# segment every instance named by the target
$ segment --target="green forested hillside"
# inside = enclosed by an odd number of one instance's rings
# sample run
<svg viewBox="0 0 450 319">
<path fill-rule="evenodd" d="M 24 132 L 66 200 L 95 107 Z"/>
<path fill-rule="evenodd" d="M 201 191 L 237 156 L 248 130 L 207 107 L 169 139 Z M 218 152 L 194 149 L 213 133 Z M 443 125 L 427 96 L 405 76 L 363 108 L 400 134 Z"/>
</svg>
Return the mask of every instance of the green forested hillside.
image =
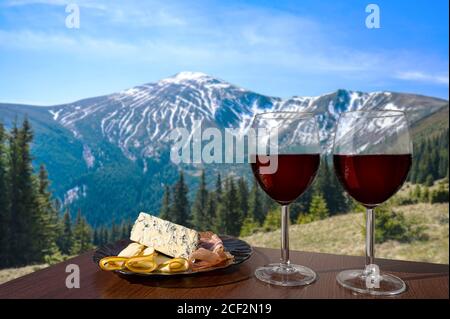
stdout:
<svg viewBox="0 0 450 319">
<path fill-rule="evenodd" d="M 437 130 L 428 137 L 423 137 L 415 141 L 412 166 L 409 178 L 413 183 L 426 183 L 430 185 L 433 181 L 446 177 L 448 177 L 449 171 L 449 130 L 448 127 L 439 131 Z"/>
<path fill-rule="evenodd" d="M 418 122 L 412 125 L 411 130 L 414 140 L 416 143 L 421 141 L 427 139 L 434 137 L 449 128 L 449 104 L 443 106 L 440 110 L 427 116 Z"/>
<path fill-rule="evenodd" d="M 41 165 L 35 174 L 32 164 L 31 144 L 33 140 L 33 132 L 29 121 L 25 119 L 20 127 L 15 122 L 8 132 L 0 122 L 0 267 L 21 266 L 36 263 L 49 262 L 55 258 L 62 258 L 62 254 L 76 254 L 91 248 L 91 230 L 84 218 L 79 213 L 74 227 L 67 230 L 61 222 L 59 201 L 55 201 L 49 189 L 50 184 L 45 166 Z"/>
<path fill-rule="evenodd" d="M 177 176 L 177 168 L 171 163 L 166 153 L 158 162 L 148 159 L 146 165 L 147 169 L 144 173 L 144 164 L 140 162 L 134 162 L 124 156 L 120 149 L 107 141 L 101 140 L 90 149 L 95 160 L 93 167 L 88 167 L 84 155 L 85 146 L 80 139 L 74 137 L 72 132 L 55 122 L 46 108 L 21 105 L 0 104 L 0 122 L 8 129 L 12 127 L 14 122 L 21 122 L 24 118 L 28 119 L 32 127 L 34 138 L 31 144 L 33 164 L 36 171 L 44 162 L 52 182 L 51 190 L 56 198 L 69 207 L 73 218 L 78 210 L 82 210 L 91 225 L 98 226 L 105 224 L 110 226 L 113 220 L 119 221 L 134 218 L 138 210 L 158 211 L 164 183 L 173 183 Z M 187 182 L 196 184 L 196 179 L 187 175 Z M 84 196 L 83 188 L 89 195 Z M 69 197 L 67 190 L 72 190 Z"/>
<path fill-rule="evenodd" d="M 77 178 L 87 172 L 87 168 L 83 158 L 83 144 L 72 135 L 74 134 L 54 121 L 46 108 L 40 107 L 22 105 L 4 104 L 0 104 L 0 122 L 8 129 L 12 128 L 15 122 L 19 123 L 26 118 L 30 123 L 32 127 L 34 139 L 31 143 L 33 164 L 36 170 L 44 162 L 49 173 L 50 180 L 55 181 L 52 186 L 55 195 L 63 199 L 64 192 L 72 186 Z"/>
</svg>

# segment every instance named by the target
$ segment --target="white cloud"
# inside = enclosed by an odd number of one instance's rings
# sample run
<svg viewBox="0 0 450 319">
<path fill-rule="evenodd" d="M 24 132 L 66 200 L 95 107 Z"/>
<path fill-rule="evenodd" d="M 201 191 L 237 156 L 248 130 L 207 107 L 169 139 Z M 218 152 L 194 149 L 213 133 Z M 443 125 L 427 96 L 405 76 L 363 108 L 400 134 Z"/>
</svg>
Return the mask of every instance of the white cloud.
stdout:
<svg viewBox="0 0 450 319">
<path fill-rule="evenodd" d="M 449 85 L 449 76 L 448 74 L 444 75 L 440 74 L 429 74 L 424 72 L 418 71 L 409 71 L 405 72 L 401 72 L 397 73 L 396 78 L 398 79 L 410 81 L 428 82 L 429 83 Z"/>
<path fill-rule="evenodd" d="M 135 64 L 149 63 L 174 66 L 186 69 L 208 70 L 213 69 L 268 69 L 302 75 L 334 76 L 369 81 L 396 79 L 427 82 L 439 85 L 448 84 L 448 75 L 436 74 L 429 72 L 402 72 L 414 68 L 419 60 L 424 70 L 439 70 L 446 63 L 429 58 L 420 53 L 382 50 L 376 51 L 342 45 L 333 30 L 337 26 L 328 26 L 312 19 L 282 11 L 245 6 L 234 7 L 230 5 L 211 8 L 191 3 L 154 0 L 150 1 L 135 1 L 75 0 L 81 6 L 95 10 L 81 10 L 81 30 L 74 32 L 56 28 L 40 29 L 32 28 L 0 31 L 0 48 L 12 48 L 70 53 L 90 57 L 115 58 Z M 8 5 L 46 4 L 51 5 L 62 5 L 70 2 L 63 0 L 7 0 Z M 63 18 L 66 13 L 62 9 L 60 14 Z"/>
<path fill-rule="evenodd" d="M 29 30 L 13 31 L 6 31 L 0 30 L 0 48 L 18 49 L 49 52 L 71 52 L 77 54 L 90 54 L 102 56 L 124 56 L 136 53 L 137 47 L 128 43 L 102 38 L 95 38 L 83 35 L 77 36 L 70 36 L 66 34 L 58 33 L 38 32 Z"/>
<path fill-rule="evenodd" d="M 63 5 L 68 3 L 68 1 L 66 0 L 8 0 L 4 2 L 5 7 L 6 6 L 23 6 L 35 4 L 55 5 Z"/>
<path fill-rule="evenodd" d="M 100 9 L 102 10 L 106 9 L 105 5 L 100 2 L 91 0 L 92 1 L 86 0 L 31 0 L 7 0 L 1 5 L 8 7 L 12 7 L 32 5 L 40 5 L 61 6 L 65 6 L 70 3 L 74 3 L 80 6 L 80 7 Z"/>
</svg>

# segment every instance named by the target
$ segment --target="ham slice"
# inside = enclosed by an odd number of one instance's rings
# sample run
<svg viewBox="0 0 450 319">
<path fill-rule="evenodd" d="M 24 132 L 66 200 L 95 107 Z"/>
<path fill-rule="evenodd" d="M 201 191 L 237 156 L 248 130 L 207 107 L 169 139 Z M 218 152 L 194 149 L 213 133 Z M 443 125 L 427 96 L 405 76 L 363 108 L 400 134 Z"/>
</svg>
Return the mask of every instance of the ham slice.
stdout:
<svg viewBox="0 0 450 319">
<path fill-rule="evenodd" d="M 199 270 L 216 266 L 219 266 L 224 263 L 229 259 L 234 258 L 231 254 L 225 251 L 222 240 L 215 233 L 209 232 L 201 232 L 198 247 L 189 257 L 189 262 L 193 270 Z"/>
</svg>

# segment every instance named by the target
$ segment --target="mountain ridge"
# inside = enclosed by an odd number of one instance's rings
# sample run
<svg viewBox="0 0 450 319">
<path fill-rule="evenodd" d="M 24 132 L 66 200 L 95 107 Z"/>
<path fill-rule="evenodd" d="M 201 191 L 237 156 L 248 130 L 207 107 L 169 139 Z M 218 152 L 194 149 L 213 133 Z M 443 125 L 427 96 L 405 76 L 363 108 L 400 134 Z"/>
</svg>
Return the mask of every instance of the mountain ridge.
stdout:
<svg viewBox="0 0 450 319">
<path fill-rule="evenodd" d="M 322 141 L 327 145 L 327 132 L 335 123 L 339 114 L 346 111 L 369 108 L 371 102 L 379 108 L 383 106 L 383 99 L 388 99 L 383 108 L 400 109 L 395 103 L 389 102 L 388 97 L 399 96 L 425 100 L 431 99 L 445 103 L 445 100 L 416 95 L 384 91 L 374 92 L 365 92 L 340 89 L 320 96 L 283 98 L 261 95 L 200 72 L 188 72 L 184 71 L 159 81 L 145 84 L 101 97 L 80 100 L 69 104 L 51 107 L 51 112 L 59 123 L 72 131 L 75 136 L 82 134 L 84 130 L 77 122 L 91 116 L 90 111 L 103 114 L 100 124 L 101 133 L 110 141 L 118 145 L 126 157 L 133 160 L 143 157 L 157 157 L 160 145 L 154 145 L 162 141 L 166 142 L 168 132 L 175 127 L 191 127 L 195 119 L 209 126 L 230 127 L 248 127 L 254 114 L 263 110 L 302 110 L 312 112 L 319 116 L 319 124 L 325 128 L 320 133 Z M 150 139 L 149 143 L 141 142 L 145 135 Z M 87 130 L 86 134 L 96 134 L 99 132 Z M 321 118 L 327 111 L 331 116 Z M 136 126 L 129 127 L 130 122 Z M 417 116 L 412 117 L 421 117 L 425 114 Z"/>
</svg>

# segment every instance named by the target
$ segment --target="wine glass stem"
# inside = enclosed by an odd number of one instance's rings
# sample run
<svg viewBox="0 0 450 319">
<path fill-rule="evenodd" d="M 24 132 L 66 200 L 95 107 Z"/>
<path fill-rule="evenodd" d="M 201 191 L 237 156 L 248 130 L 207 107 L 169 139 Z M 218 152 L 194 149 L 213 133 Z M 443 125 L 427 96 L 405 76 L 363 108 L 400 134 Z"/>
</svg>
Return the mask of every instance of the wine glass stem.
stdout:
<svg viewBox="0 0 450 319">
<path fill-rule="evenodd" d="M 282 212 L 281 221 L 281 263 L 286 266 L 288 266 L 290 262 L 289 261 L 289 206 L 284 204 L 281 208 Z"/>
<path fill-rule="evenodd" d="M 374 264 L 374 247 L 375 231 L 374 227 L 375 227 L 374 217 L 375 219 L 374 210 L 375 209 L 369 209 L 369 207 L 366 211 L 366 266 L 369 265 Z"/>
</svg>

